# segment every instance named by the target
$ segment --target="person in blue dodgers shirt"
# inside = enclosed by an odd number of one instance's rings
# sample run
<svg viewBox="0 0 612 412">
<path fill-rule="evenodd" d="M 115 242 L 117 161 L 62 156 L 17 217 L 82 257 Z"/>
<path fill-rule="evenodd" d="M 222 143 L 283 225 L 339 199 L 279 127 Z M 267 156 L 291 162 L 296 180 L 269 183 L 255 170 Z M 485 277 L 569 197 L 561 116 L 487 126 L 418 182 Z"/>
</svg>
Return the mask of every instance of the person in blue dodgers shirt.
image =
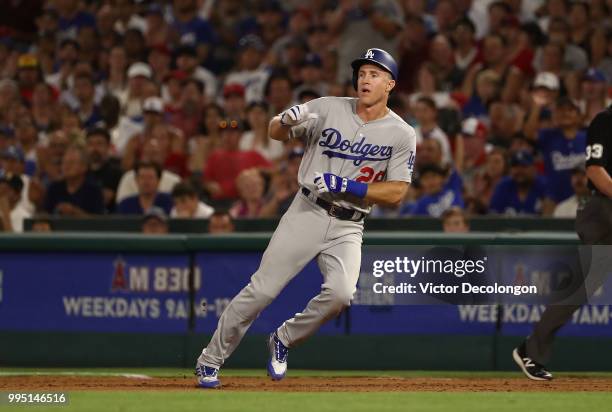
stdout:
<svg viewBox="0 0 612 412">
<path fill-rule="evenodd" d="M 434 217 L 440 217 L 444 211 L 454 206 L 462 209 L 464 205 L 462 194 L 462 180 L 456 170 L 452 169 L 448 172 L 438 165 L 433 163 L 422 166 L 419 171 L 419 183 L 423 192 L 423 196 L 411 207 L 407 207 L 400 212 L 404 214 L 422 215 Z"/>
<path fill-rule="evenodd" d="M 547 192 L 546 181 L 544 177 L 536 174 L 535 168 L 533 165 L 533 156 L 528 150 L 519 150 L 512 155 L 510 163 L 510 175 L 502 178 L 495 188 L 490 203 L 490 212 L 511 215 L 534 215 L 551 212 L 544 204 L 547 199 Z"/>
<path fill-rule="evenodd" d="M 548 195 L 553 202 L 559 203 L 571 197 L 574 193 L 571 183 L 572 171 L 584 163 L 585 159 L 586 139 L 586 132 L 581 127 L 581 114 L 578 107 L 568 97 L 563 97 L 557 100 L 553 112 L 553 122 L 555 127 L 542 129 L 538 132 L 536 144 L 544 159 L 544 176 L 548 184 Z"/>
</svg>

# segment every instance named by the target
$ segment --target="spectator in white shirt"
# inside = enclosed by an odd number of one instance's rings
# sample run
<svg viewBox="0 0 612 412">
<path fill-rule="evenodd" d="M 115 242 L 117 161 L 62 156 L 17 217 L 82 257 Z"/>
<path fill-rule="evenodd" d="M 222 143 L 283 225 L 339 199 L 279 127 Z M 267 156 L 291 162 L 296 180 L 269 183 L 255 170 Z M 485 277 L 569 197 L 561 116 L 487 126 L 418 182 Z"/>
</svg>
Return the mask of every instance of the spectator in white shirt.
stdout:
<svg viewBox="0 0 612 412">
<path fill-rule="evenodd" d="M 193 218 L 208 219 L 213 215 L 214 211 L 212 207 L 199 200 L 197 193 L 191 184 L 184 182 L 176 184 L 172 191 L 172 195 L 174 206 L 171 211 L 170 216 L 173 218 Z"/>
</svg>

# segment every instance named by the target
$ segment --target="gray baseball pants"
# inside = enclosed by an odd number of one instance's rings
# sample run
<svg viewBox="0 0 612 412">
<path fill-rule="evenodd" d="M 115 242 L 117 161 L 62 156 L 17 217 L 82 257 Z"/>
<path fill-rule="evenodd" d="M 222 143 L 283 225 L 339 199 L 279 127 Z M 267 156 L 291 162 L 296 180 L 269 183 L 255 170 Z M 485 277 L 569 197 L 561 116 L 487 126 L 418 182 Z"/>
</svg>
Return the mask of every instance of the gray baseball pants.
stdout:
<svg viewBox="0 0 612 412">
<path fill-rule="evenodd" d="M 316 332 L 322 324 L 338 315 L 350 302 L 355 292 L 360 270 L 363 222 L 346 221 L 331 217 L 310 199 L 298 192 L 289 209 L 281 219 L 262 258 L 259 268 L 252 276 L 248 285 L 235 296 L 220 317 L 216 332 L 198 360 L 206 365 L 219 368 L 235 350 L 252 323 L 294 277 L 315 257 L 323 276 L 322 292 L 311 299 L 304 310 L 282 324 L 277 330 L 278 337 L 284 345 L 290 348 L 298 345 Z"/>
</svg>

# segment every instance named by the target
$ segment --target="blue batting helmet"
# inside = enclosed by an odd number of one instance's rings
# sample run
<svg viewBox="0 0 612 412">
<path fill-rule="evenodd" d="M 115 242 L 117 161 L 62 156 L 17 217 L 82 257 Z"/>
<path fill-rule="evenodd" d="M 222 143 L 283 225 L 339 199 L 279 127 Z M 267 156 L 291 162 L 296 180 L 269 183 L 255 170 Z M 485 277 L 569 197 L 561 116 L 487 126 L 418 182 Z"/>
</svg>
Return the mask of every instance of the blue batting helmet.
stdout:
<svg viewBox="0 0 612 412">
<path fill-rule="evenodd" d="M 375 64 L 391 74 L 393 80 L 397 80 L 398 74 L 398 67 L 396 62 L 390 54 L 384 50 L 377 48 L 369 48 L 363 55 L 363 56 L 355 60 L 351 64 L 353 71 L 353 85 L 356 91 L 357 89 L 357 82 L 359 67 L 365 64 Z"/>
</svg>

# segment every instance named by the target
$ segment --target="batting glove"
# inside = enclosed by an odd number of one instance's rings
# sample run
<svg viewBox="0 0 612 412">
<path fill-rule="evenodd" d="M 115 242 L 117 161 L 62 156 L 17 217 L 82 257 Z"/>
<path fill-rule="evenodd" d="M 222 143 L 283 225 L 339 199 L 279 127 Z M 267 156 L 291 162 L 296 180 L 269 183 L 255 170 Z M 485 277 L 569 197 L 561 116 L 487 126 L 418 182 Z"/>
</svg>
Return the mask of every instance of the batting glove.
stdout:
<svg viewBox="0 0 612 412">
<path fill-rule="evenodd" d="M 282 125 L 289 126 L 294 126 L 302 123 L 308 120 L 313 119 L 318 117 L 318 115 L 314 113 L 310 113 L 307 104 L 301 104 L 299 105 L 295 105 L 286 110 L 280 114 L 280 121 Z"/>
<path fill-rule="evenodd" d="M 324 173 L 316 172 L 315 175 L 314 182 L 317 187 L 318 194 L 327 193 L 348 193 L 360 198 L 364 198 L 367 192 L 367 184 L 361 182 L 357 182 L 344 177 L 341 177 L 331 173 Z"/>
</svg>

